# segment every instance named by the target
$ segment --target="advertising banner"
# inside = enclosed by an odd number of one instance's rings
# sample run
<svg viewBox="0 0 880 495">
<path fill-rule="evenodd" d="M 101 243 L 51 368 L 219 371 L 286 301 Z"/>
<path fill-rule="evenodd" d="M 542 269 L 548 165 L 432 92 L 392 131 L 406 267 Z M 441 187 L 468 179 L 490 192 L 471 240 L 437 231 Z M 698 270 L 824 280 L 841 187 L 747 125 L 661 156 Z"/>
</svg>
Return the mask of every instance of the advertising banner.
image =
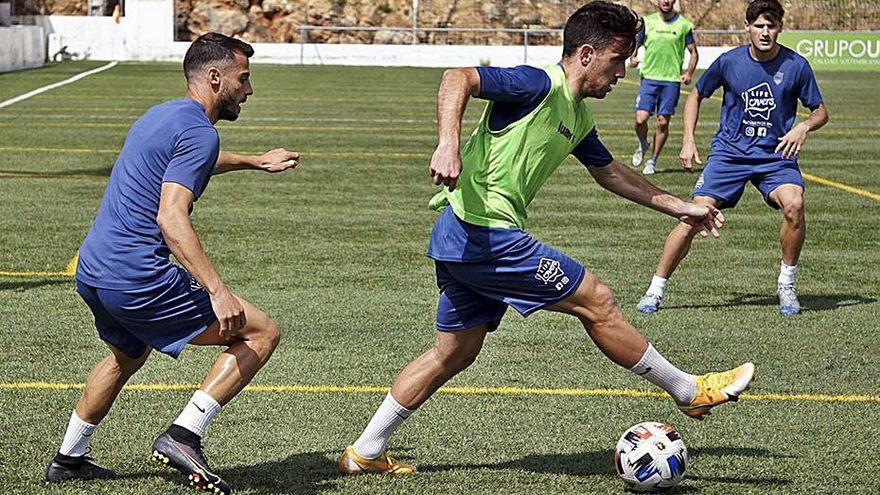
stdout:
<svg viewBox="0 0 880 495">
<path fill-rule="evenodd" d="M 829 31 L 821 32 L 793 31 L 789 32 L 783 31 L 779 37 L 779 43 L 788 47 L 807 58 L 813 68 L 817 70 L 873 71 L 880 71 L 880 31 L 862 32 Z"/>
</svg>

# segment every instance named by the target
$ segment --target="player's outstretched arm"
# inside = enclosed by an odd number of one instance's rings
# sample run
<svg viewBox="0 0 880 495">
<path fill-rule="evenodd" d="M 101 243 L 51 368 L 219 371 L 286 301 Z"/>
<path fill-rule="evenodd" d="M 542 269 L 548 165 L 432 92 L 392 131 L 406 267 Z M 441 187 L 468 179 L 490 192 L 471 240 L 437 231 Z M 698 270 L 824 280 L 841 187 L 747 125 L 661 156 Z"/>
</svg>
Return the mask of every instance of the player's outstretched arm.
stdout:
<svg viewBox="0 0 880 495">
<path fill-rule="evenodd" d="M 698 51 L 696 43 L 688 43 L 686 47 L 690 55 L 687 69 L 680 79 L 681 83 L 686 85 L 690 84 L 698 63 L 699 57 Z"/>
<path fill-rule="evenodd" d="M 437 99 L 438 143 L 429 166 L 430 174 L 435 185 L 443 184 L 453 191 L 461 171 L 460 144 L 461 122 L 469 98 L 478 96 L 480 88 L 480 77 L 476 69 L 472 68 L 446 69 L 442 77 Z"/>
<path fill-rule="evenodd" d="M 797 156 L 806 140 L 808 133 L 818 129 L 825 125 L 829 119 L 827 108 L 822 102 L 818 107 L 814 109 L 808 119 L 792 128 L 789 132 L 779 139 L 779 143 L 774 152 L 781 152 L 781 158 L 793 158 Z"/>
<path fill-rule="evenodd" d="M 603 167 L 588 167 L 589 172 L 602 187 L 629 200 L 667 214 L 687 224 L 701 226 L 715 237 L 720 237 L 717 229 L 723 225 L 724 218 L 720 211 L 715 208 L 686 202 L 675 196 L 657 187 L 642 176 L 617 160 L 613 160 L 611 164 Z M 700 233 L 705 236 L 705 232 Z"/>
<path fill-rule="evenodd" d="M 684 169 L 689 172 L 693 172 L 693 163 L 702 164 L 695 143 L 695 132 L 699 114 L 700 105 L 703 98 L 695 88 L 688 96 L 683 114 L 683 142 L 680 157 L 681 164 Z"/>
<path fill-rule="evenodd" d="M 162 185 L 157 222 L 164 238 L 172 253 L 190 274 L 194 276 L 210 295 L 212 307 L 220 325 L 220 335 L 228 339 L 232 338 L 238 330 L 242 329 L 246 323 L 244 308 L 222 279 L 214 266 L 207 257 L 194 229 L 189 216 L 189 210 L 194 200 L 193 192 L 181 185 L 173 182 L 166 182 Z"/>
<path fill-rule="evenodd" d="M 283 148 L 277 148 L 260 155 L 242 155 L 220 150 L 215 167 L 214 175 L 236 170 L 243 170 L 247 169 L 260 170 L 272 173 L 282 172 L 286 170 L 294 168 L 298 165 L 300 157 L 299 153 L 290 151 Z"/>
</svg>

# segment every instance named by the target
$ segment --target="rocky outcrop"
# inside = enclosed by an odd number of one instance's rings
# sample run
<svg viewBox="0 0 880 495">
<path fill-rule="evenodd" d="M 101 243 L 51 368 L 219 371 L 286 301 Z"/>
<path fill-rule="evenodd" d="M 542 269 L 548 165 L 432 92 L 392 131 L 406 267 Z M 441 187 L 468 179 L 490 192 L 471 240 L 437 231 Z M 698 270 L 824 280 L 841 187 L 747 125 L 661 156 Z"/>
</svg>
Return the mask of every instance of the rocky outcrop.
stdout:
<svg viewBox="0 0 880 495">
<path fill-rule="evenodd" d="M 177 0 L 177 39 L 190 40 L 207 31 L 216 31 L 254 42 L 299 42 L 303 35 L 300 25 L 411 28 L 413 20 L 412 0 Z M 581 5 L 584 1 L 562 0 L 419 0 L 418 20 L 419 27 L 492 28 L 539 28 L 556 29 L 562 27 L 568 15 Z M 880 0 L 786 0 L 786 27 L 790 29 L 877 29 L 880 25 Z M 683 11 L 700 29 L 741 29 L 747 0 L 686 0 Z M 412 41 L 411 32 L 390 30 L 342 32 L 316 29 L 305 33 L 307 41 L 326 43 L 408 43 Z M 514 33 L 433 33 L 419 33 L 419 43 L 522 44 L 521 35 Z M 14 14 L 86 14 L 87 0 L 14 0 Z M 643 14 L 654 11 L 651 0 L 621 0 L 624 4 Z M 560 44 L 559 35 L 530 35 L 530 44 Z"/>
</svg>

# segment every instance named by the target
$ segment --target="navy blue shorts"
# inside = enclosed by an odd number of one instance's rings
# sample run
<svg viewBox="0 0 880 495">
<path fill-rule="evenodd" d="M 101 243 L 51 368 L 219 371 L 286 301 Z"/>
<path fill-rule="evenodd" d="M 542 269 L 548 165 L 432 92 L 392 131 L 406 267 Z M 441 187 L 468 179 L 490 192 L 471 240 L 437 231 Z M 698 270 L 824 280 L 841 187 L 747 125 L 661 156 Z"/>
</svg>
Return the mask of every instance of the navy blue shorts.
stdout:
<svg viewBox="0 0 880 495">
<path fill-rule="evenodd" d="M 438 304 L 436 326 L 437 330 L 451 332 L 465 330 L 488 322 L 490 331 L 496 329 L 509 305 L 524 316 L 552 305 L 566 298 L 576 290 L 585 275 L 584 267 L 563 253 L 524 234 L 528 242 L 519 242 L 501 255 L 488 260 L 475 262 L 455 262 L 435 260 L 437 283 L 441 292 Z"/>
<path fill-rule="evenodd" d="M 211 306 L 209 295 L 187 271 L 180 267 L 175 267 L 176 272 L 167 284 L 144 291 L 126 291 L 95 288 L 77 280 L 76 290 L 90 308 L 95 318 L 95 325 L 100 338 L 133 359 L 139 357 L 150 347 L 177 358 L 187 343 L 207 329 L 217 319 Z"/>
<path fill-rule="evenodd" d="M 711 154 L 693 190 L 693 196 L 708 196 L 722 202 L 721 206 L 727 208 L 735 206 L 742 196 L 746 183 L 750 182 L 762 193 L 764 200 L 769 206 L 777 209 L 780 207 L 769 197 L 772 191 L 784 184 L 793 184 L 804 188 L 804 182 L 796 161 L 789 159 L 760 159 L 736 158 Z"/>
<path fill-rule="evenodd" d="M 675 114 L 680 94 L 680 84 L 676 82 L 659 81 L 642 78 L 635 106 L 635 110 L 642 110 L 647 112 L 652 115 L 661 115 L 670 116 Z"/>
</svg>

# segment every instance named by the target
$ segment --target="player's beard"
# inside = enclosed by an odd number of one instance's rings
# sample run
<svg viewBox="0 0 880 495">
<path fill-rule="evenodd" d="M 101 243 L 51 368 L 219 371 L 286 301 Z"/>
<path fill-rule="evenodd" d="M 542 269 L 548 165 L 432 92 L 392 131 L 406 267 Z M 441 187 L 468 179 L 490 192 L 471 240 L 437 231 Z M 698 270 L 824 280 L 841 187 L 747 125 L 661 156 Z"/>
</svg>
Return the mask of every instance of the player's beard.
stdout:
<svg viewBox="0 0 880 495">
<path fill-rule="evenodd" d="M 238 118 L 240 111 L 239 103 L 236 97 L 225 90 L 221 95 L 218 107 L 219 109 L 219 119 L 222 120 L 234 121 Z"/>
</svg>

